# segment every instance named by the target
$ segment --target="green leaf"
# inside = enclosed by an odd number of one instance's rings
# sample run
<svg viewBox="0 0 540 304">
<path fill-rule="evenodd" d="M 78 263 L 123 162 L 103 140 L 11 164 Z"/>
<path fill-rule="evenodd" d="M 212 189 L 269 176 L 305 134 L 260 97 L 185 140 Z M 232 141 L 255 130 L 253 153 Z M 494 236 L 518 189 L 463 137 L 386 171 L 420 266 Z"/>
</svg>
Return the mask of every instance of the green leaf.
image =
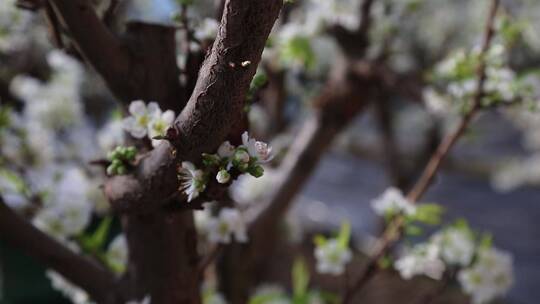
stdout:
<svg viewBox="0 0 540 304">
<path fill-rule="evenodd" d="M 349 222 L 348 221 L 344 221 L 341 226 L 339 233 L 337 237 L 338 243 L 339 246 L 344 249 L 348 247 L 349 242 L 351 234 L 351 226 Z"/>
<path fill-rule="evenodd" d="M 301 63 L 305 67 L 309 69 L 315 64 L 316 57 L 312 47 L 310 39 L 307 37 L 297 36 L 290 39 L 286 44 L 282 46 L 281 51 L 281 58 L 286 64 L 297 63 Z"/>
<path fill-rule="evenodd" d="M 248 304 L 261 304 L 277 302 L 286 298 L 284 294 L 278 293 L 271 293 L 269 294 L 265 294 L 254 296 L 253 297 L 249 299 Z"/>
<path fill-rule="evenodd" d="M 293 265 L 292 273 L 293 297 L 295 302 L 300 299 L 304 299 L 307 295 L 307 290 L 309 282 L 310 277 L 305 262 L 302 258 L 297 258 Z"/>
<path fill-rule="evenodd" d="M 325 291 L 318 291 L 318 296 L 323 299 L 324 303 L 331 304 L 337 304 L 341 303 L 340 297 L 337 294 Z"/>
<path fill-rule="evenodd" d="M 418 236 L 422 234 L 423 233 L 423 229 L 421 227 L 414 225 L 407 225 L 405 228 L 405 234 L 409 236 Z"/>
<path fill-rule="evenodd" d="M 392 259 L 389 255 L 385 255 L 379 259 L 378 263 L 380 268 L 385 269 L 387 269 L 391 267 L 393 263 Z"/>
<path fill-rule="evenodd" d="M 113 218 L 110 216 L 106 216 L 108 217 L 103 218 L 100 223 L 96 230 L 91 234 L 87 235 L 83 235 L 79 237 L 79 242 L 85 251 L 95 253 L 101 252 L 104 247 L 106 241 L 109 233 Z"/>
<path fill-rule="evenodd" d="M 482 249 L 488 249 L 492 247 L 493 243 L 493 236 L 489 233 L 484 233 L 480 238 L 479 247 Z"/>
<path fill-rule="evenodd" d="M 444 211 L 443 207 L 437 204 L 422 204 L 417 206 L 416 212 L 411 216 L 410 216 L 412 220 L 428 225 L 437 225 L 441 223 L 441 218 Z"/>
<path fill-rule="evenodd" d="M 318 234 L 319 235 L 315 235 L 313 240 L 315 245 L 318 246 L 323 246 L 327 243 L 327 239 L 322 235 Z"/>
</svg>

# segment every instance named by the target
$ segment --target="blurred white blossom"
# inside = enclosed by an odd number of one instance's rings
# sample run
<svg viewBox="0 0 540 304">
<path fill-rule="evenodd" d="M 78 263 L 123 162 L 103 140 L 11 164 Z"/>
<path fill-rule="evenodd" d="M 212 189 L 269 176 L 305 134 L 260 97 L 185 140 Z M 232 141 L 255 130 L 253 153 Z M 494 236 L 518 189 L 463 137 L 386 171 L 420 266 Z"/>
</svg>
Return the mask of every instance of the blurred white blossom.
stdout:
<svg viewBox="0 0 540 304">
<path fill-rule="evenodd" d="M 394 266 L 399 272 L 402 278 L 409 280 L 416 275 L 424 275 L 437 280 L 441 279 L 446 267 L 444 262 L 440 258 L 440 248 L 437 244 L 431 243 L 424 243 L 416 245 L 412 248 L 406 251 L 400 258 L 396 260 Z"/>
<path fill-rule="evenodd" d="M 317 261 L 316 268 L 318 272 L 323 274 L 340 275 L 344 273 L 345 269 L 345 265 L 352 260 L 352 253 L 350 249 L 346 247 L 340 245 L 337 239 L 331 239 L 322 244 L 317 244 L 315 250 L 315 257 Z"/>
<path fill-rule="evenodd" d="M 220 210 L 218 216 L 207 219 L 206 228 L 205 228 L 208 235 L 208 239 L 212 242 L 217 243 L 230 243 L 233 236 L 236 241 L 242 243 L 247 242 L 248 240 L 246 228 L 246 224 L 241 213 L 237 209 L 224 207 Z"/>
<path fill-rule="evenodd" d="M 376 214 L 383 216 L 390 214 L 403 213 L 407 215 L 411 215 L 415 213 L 416 207 L 409 201 L 405 198 L 400 190 L 392 187 L 385 190 L 381 196 L 375 199 L 371 203 L 371 205 Z"/>
<path fill-rule="evenodd" d="M 477 261 L 469 268 L 461 270 L 458 274 L 458 279 L 465 293 L 470 295 L 474 304 L 479 304 L 488 303 L 498 297 L 505 295 L 513 284 L 513 262 L 510 254 L 494 248 L 482 249 L 478 254 Z"/>
</svg>

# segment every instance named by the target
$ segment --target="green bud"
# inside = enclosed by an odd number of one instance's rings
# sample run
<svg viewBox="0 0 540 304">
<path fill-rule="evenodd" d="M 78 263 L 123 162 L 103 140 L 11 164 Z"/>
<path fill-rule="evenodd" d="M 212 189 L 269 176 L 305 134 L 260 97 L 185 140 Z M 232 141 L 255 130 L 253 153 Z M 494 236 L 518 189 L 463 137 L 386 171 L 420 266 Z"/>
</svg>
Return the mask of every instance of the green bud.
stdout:
<svg viewBox="0 0 540 304">
<path fill-rule="evenodd" d="M 224 184 L 228 182 L 229 182 L 231 176 L 230 175 L 226 170 L 221 170 L 217 173 L 216 178 L 216 179 L 220 184 Z"/>
<path fill-rule="evenodd" d="M 253 176 L 257 178 L 261 177 L 264 173 L 264 168 L 262 167 L 263 166 L 257 165 L 250 168 L 249 173 Z"/>
</svg>

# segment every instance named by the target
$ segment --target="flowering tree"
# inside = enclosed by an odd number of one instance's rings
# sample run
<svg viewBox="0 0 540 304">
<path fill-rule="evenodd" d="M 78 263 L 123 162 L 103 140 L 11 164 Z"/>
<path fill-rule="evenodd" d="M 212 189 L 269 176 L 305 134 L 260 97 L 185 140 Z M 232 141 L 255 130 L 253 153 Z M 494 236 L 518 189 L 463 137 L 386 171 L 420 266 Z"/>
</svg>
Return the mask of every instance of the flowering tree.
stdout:
<svg viewBox="0 0 540 304">
<path fill-rule="evenodd" d="M 529 109 L 537 103 L 537 78 L 528 68 L 514 64 L 509 56 L 524 45 L 535 46 L 520 13 L 512 13 L 523 6 L 506 7 L 497 0 L 477 1 L 470 40 L 456 40 L 449 31 L 424 27 L 435 8 L 451 5 L 447 1 L 333 0 L 280 0 L 172 1 L 4 0 L 0 5 L 0 56 L 10 59 L 0 92 L 0 237 L 46 265 L 51 285 L 75 303 L 357 303 L 362 291 L 379 271 L 392 267 L 405 281 L 420 275 L 442 282 L 418 296 L 417 303 L 430 303 L 455 281 L 473 303 L 487 303 L 505 294 L 513 284 L 512 256 L 462 220 L 444 224 L 440 205 L 420 203 L 448 154 L 479 114 L 496 108 L 515 121 L 535 144 L 537 115 Z M 351 246 L 351 225 L 345 220 L 335 236 L 315 235 L 312 268 L 308 259 L 296 258 L 291 271 L 292 284 L 285 289 L 261 286 L 278 248 L 287 242 L 281 233 L 284 216 L 323 155 L 333 146 L 339 134 L 364 110 L 373 107 L 382 135 L 388 171 L 394 185 L 371 202 L 374 212 L 384 221 L 384 231 L 366 254 Z M 393 99 L 422 101 L 435 129 L 440 128 L 442 139 L 422 144 L 429 153 L 405 169 L 392 126 Z M 502 189 L 540 180 L 527 159 L 495 173 L 494 182 Z M 310 285 L 310 269 L 325 276 L 346 278 L 341 288 L 329 288 L 314 279 Z M 421 234 L 426 226 L 438 227 L 437 231 L 411 246 L 403 245 L 402 239 Z M 417 22 L 400 27 L 400 20 L 417 18 Z M 54 47 L 41 39 L 47 30 Z M 289 115 L 295 105 L 303 115 Z M 293 101 L 309 100 L 307 107 Z M 270 145 L 253 137 L 273 140 Z M 447 46 L 462 48 L 450 53 Z"/>
</svg>

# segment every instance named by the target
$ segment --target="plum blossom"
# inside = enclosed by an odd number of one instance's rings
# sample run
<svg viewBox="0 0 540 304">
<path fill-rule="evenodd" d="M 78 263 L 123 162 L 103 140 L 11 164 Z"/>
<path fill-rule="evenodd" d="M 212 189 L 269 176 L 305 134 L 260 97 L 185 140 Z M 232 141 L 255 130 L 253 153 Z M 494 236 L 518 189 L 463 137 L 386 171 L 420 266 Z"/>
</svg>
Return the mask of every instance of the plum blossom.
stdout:
<svg viewBox="0 0 540 304">
<path fill-rule="evenodd" d="M 440 247 L 432 243 L 425 243 L 416 245 L 397 260 L 394 265 L 395 269 L 400 272 L 401 277 L 407 280 L 416 275 L 425 275 L 433 279 L 437 280 L 441 279 L 446 267 L 444 262 L 440 258 Z"/>
<path fill-rule="evenodd" d="M 441 249 L 440 253 L 441 257 L 447 264 L 463 266 L 467 266 L 470 264 L 475 253 L 475 244 L 471 233 L 468 230 L 452 227 L 439 232 L 432 236 L 431 241 L 432 242 L 439 245 Z"/>
<path fill-rule="evenodd" d="M 256 141 L 254 138 L 250 138 L 247 131 L 242 134 L 242 142 L 244 147 L 246 148 L 250 158 L 254 158 L 257 162 L 264 163 L 270 161 L 272 158 L 271 154 L 272 148 L 268 146 L 268 144 L 260 141 Z"/>
<path fill-rule="evenodd" d="M 243 243 L 248 241 L 246 230 L 246 225 L 241 214 L 237 209 L 231 208 L 224 208 L 219 211 L 219 216 L 208 219 L 206 228 L 210 242 L 223 243 L 230 243 L 233 235 L 237 242 Z"/>
<path fill-rule="evenodd" d="M 152 139 L 157 136 L 164 136 L 167 130 L 171 125 L 174 121 L 175 117 L 175 113 L 171 110 L 168 110 L 156 116 L 154 120 L 150 122 L 149 127 L 149 136 L 152 140 L 153 147 L 157 147 L 158 144 L 159 146 L 160 140 Z"/>
<path fill-rule="evenodd" d="M 147 105 L 141 100 L 137 100 L 130 103 L 128 111 L 132 115 L 123 119 L 123 126 L 126 131 L 130 133 L 133 137 L 141 139 L 148 135 L 149 126 L 157 117 L 161 116 L 161 110 L 156 102 L 151 102 Z"/>
<path fill-rule="evenodd" d="M 390 214 L 404 213 L 406 215 L 412 215 L 416 212 L 416 208 L 410 201 L 405 198 L 400 190 L 396 188 L 392 187 L 386 190 L 381 196 L 375 199 L 370 203 L 376 214 L 383 216 Z"/>
<path fill-rule="evenodd" d="M 204 191 L 206 187 L 206 180 L 203 171 L 196 168 L 194 164 L 188 161 L 184 161 L 179 169 L 178 177 L 182 182 L 180 188 L 188 197 L 188 202 L 189 202 L 198 197 L 200 193 Z"/>
<path fill-rule="evenodd" d="M 221 170 L 217 173 L 216 178 L 216 179 L 220 184 L 224 184 L 228 182 L 230 182 L 229 181 L 231 177 L 227 170 Z"/>
<path fill-rule="evenodd" d="M 478 255 L 477 261 L 469 268 L 461 270 L 458 274 L 458 279 L 465 293 L 471 296 L 472 303 L 477 304 L 489 303 L 496 298 L 505 295 L 513 284 L 513 265 L 512 257 L 509 253 L 493 248 L 481 250 Z"/>
<path fill-rule="evenodd" d="M 55 191 L 49 194 L 46 199 L 44 208 L 37 213 L 33 220 L 33 224 L 40 229 L 59 239 L 62 239 L 79 234 L 87 227 L 90 221 L 92 212 L 92 205 L 89 199 L 88 193 L 90 184 L 88 179 L 80 169 L 74 168 L 70 168 L 65 171 L 62 176 L 60 181 L 55 185 Z"/>
<path fill-rule="evenodd" d="M 217 153 L 219 157 L 224 158 L 228 158 L 234 155 L 235 149 L 235 147 L 228 141 L 226 141 L 222 143 L 218 149 Z"/>
<path fill-rule="evenodd" d="M 318 244 L 315 249 L 315 257 L 317 261 L 317 265 L 316 268 L 318 272 L 324 274 L 339 275 L 343 274 L 345 269 L 345 265 L 352 260 L 352 253 L 350 249 L 346 247 L 340 245 L 337 239 L 331 239 L 322 244 Z"/>
</svg>

